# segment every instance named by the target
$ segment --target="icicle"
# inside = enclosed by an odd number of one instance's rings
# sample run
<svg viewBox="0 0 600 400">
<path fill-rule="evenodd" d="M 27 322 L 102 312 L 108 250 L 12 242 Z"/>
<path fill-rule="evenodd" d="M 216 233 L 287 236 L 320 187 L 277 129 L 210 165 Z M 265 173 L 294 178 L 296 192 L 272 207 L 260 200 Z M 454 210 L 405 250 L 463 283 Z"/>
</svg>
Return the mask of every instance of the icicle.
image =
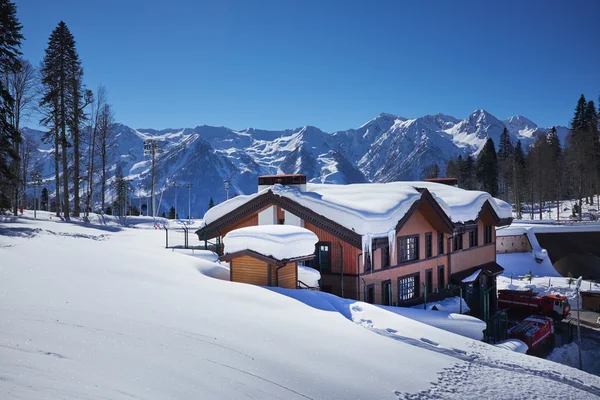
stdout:
<svg viewBox="0 0 600 400">
<path fill-rule="evenodd" d="M 362 250 L 363 250 L 362 254 L 362 258 L 363 268 L 365 265 L 365 258 L 366 254 L 372 254 L 372 244 L 373 240 L 371 235 L 367 234 L 362 236 Z"/>
<path fill-rule="evenodd" d="M 388 231 L 388 243 L 390 251 L 390 258 L 393 253 L 394 255 L 396 239 L 396 233 L 395 229 L 391 229 L 393 230 Z"/>
</svg>

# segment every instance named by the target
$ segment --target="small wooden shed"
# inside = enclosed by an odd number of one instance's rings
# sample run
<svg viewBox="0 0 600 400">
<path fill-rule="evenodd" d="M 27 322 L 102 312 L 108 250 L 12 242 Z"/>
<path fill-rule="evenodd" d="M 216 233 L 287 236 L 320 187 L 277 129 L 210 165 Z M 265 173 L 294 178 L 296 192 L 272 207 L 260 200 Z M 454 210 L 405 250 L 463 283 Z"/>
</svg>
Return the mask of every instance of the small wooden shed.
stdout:
<svg viewBox="0 0 600 400">
<path fill-rule="evenodd" d="M 264 286 L 269 286 L 296 289 L 298 284 L 298 275 L 297 262 L 312 259 L 314 255 L 305 256 L 292 259 L 281 260 L 255 252 L 251 250 L 244 250 L 224 255 L 220 257 L 220 261 L 226 261 L 230 263 L 230 281 L 239 282 Z"/>
<path fill-rule="evenodd" d="M 317 235 L 302 227 L 287 225 L 267 225 L 250 226 L 241 228 L 228 232 L 223 239 L 225 254 L 219 259 L 230 263 L 230 281 L 239 282 L 264 286 L 270 286 L 296 289 L 298 285 L 298 275 L 297 262 L 314 259 L 315 246 L 318 241 Z"/>
</svg>

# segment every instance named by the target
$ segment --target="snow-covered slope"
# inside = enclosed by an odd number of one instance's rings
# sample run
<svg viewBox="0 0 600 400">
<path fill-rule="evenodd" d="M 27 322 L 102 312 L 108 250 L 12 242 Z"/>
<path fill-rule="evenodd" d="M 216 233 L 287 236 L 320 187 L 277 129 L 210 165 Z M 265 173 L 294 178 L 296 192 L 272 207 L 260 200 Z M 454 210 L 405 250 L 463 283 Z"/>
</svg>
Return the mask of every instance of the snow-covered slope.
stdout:
<svg viewBox="0 0 600 400">
<path fill-rule="evenodd" d="M 192 215 L 198 217 L 206 211 L 211 196 L 217 204 L 225 199 L 224 180 L 232 181 L 231 195 L 256 192 L 256 177 L 262 174 L 287 173 L 305 173 L 311 182 L 344 184 L 370 181 L 379 182 L 421 179 L 424 167 L 437 163 L 443 175 L 448 160 L 461 154 L 478 153 L 489 136 L 497 143 L 502 130 L 506 126 L 513 140 L 523 140 L 525 147 L 532 143 L 537 134 L 548 134 L 549 128 L 541 128 L 525 117 L 517 116 L 501 121 L 484 110 L 477 110 L 463 120 L 441 114 L 409 119 L 391 114 L 383 113 L 356 129 L 327 133 L 313 126 L 277 131 L 270 131 L 251 128 L 239 131 L 224 127 L 203 126 L 162 130 L 144 129 L 132 129 L 122 124 L 114 124 L 113 129 L 116 139 L 110 164 L 112 174 L 118 161 L 136 190 L 134 205 L 147 204 L 150 179 L 150 161 L 143 153 L 143 140 L 152 138 L 157 140 L 162 151 L 158 156 L 157 200 L 161 205 L 159 214 L 177 204 L 179 216 L 186 216 L 189 195 Z M 35 169 L 40 170 L 45 178 L 53 179 L 54 174 L 51 145 L 42 143 L 34 153 Z M 556 127 L 563 143 L 568 130 L 564 127 Z M 34 136 L 40 139 L 43 133 L 27 129 Z M 189 191 L 183 186 L 188 183 L 193 184 Z M 180 182 L 181 186 L 172 186 L 174 181 Z M 82 160 L 82 172 L 87 161 Z M 137 199 L 138 192 L 144 199 Z"/>
<path fill-rule="evenodd" d="M 439 329 L 373 305 L 306 290 L 272 289 L 214 279 L 207 276 L 220 266 L 205 259 L 163 249 L 164 232 L 150 229 L 133 229 L 110 225 L 96 226 L 47 220 L 49 214 L 39 213 L 45 221 L 24 219 L 0 224 L 0 321 L 0 397 L 8 399 L 80 399 L 84 398 L 121 399 L 236 399 L 240 398 L 279 399 L 367 399 L 564 398 L 591 399 L 600 396 L 600 378 L 566 366 L 505 350 Z"/>
</svg>

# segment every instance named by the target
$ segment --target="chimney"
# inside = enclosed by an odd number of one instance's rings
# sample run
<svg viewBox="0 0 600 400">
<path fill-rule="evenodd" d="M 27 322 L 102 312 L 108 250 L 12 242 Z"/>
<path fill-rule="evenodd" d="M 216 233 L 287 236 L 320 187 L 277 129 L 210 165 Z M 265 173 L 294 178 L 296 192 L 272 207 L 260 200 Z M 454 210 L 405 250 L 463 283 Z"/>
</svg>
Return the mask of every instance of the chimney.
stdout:
<svg viewBox="0 0 600 400">
<path fill-rule="evenodd" d="M 277 175 L 266 175 L 258 177 L 258 192 L 276 184 L 295 187 L 302 191 L 306 191 L 306 175 L 302 174 L 281 174 Z"/>
</svg>

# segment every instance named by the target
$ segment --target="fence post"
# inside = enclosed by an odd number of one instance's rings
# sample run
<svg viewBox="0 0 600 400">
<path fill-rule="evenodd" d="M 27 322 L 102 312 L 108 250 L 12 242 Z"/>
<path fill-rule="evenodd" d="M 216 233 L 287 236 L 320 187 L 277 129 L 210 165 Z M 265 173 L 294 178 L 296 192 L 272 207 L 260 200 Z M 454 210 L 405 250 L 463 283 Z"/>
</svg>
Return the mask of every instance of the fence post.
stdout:
<svg viewBox="0 0 600 400">
<path fill-rule="evenodd" d="M 168 228 L 165 226 L 164 226 L 166 238 L 166 244 L 165 248 L 168 248 Z"/>
</svg>

